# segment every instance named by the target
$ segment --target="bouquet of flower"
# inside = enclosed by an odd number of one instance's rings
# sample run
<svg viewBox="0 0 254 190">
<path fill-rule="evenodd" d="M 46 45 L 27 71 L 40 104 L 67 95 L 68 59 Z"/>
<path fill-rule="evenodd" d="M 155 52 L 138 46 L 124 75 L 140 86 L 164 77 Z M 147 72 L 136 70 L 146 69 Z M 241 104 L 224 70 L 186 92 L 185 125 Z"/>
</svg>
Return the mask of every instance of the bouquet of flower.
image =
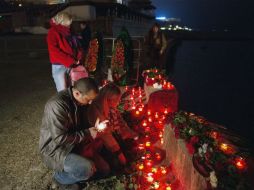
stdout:
<svg viewBox="0 0 254 190">
<path fill-rule="evenodd" d="M 165 80 L 165 72 L 157 69 L 155 67 L 154 69 L 144 70 L 142 74 L 143 78 L 144 77 L 146 85 L 148 86 L 152 86 L 157 83 L 159 85 L 163 85 L 163 83 Z"/>
<path fill-rule="evenodd" d="M 240 152 L 240 148 L 233 144 L 227 139 L 224 138 L 229 136 L 222 134 L 220 130 L 225 131 L 225 128 L 219 127 L 215 124 L 211 123 L 207 121 L 203 118 L 195 115 L 191 113 L 183 112 L 177 112 L 173 118 L 173 127 L 175 134 L 176 138 L 180 138 L 185 140 L 187 149 L 191 156 L 193 154 L 193 164 L 197 171 L 202 175 L 210 179 L 208 185 L 208 189 L 239 189 L 243 188 L 248 189 L 248 184 L 246 181 L 246 175 L 247 165 L 245 157 L 247 157 L 246 153 Z"/>
</svg>

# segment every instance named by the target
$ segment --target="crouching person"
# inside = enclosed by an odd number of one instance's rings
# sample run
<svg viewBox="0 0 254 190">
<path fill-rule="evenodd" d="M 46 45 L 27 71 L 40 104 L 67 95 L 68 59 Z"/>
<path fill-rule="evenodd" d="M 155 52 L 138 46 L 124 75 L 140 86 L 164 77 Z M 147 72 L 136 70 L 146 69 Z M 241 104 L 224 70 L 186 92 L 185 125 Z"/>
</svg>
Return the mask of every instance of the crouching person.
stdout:
<svg viewBox="0 0 254 190">
<path fill-rule="evenodd" d="M 112 152 L 115 157 L 117 157 L 119 162 L 121 166 L 125 166 L 127 164 L 127 160 L 116 137 L 118 137 L 125 142 L 132 139 L 137 138 L 138 134 L 129 128 L 125 121 L 123 119 L 120 113 L 117 109 L 119 103 L 121 98 L 121 92 L 119 88 L 112 83 L 108 84 L 101 89 L 98 95 L 91 105 L 88 108 L 88 120 L 91 125 L 95 125 L 94 124 L 98 118 L 101 121 L 109 121 L 105 130 L 99 134 L 97 138 L 102 140 L 104 145 L 106 149 Z"/>
<path fill-rule="evenodd" d="M 60 92 L 49 100 L 46 104 L 40 132 L 40 136 L 39 147 L 43 162 L 45 163 L 47 167 L 54 170 L 54 175 L 53 177 L 56 184 L 62 189 L 80 189 L 79 182 L 89 179 L 94 173 L 96 169 L 93 162 L 89 159 L 74 152 L 75 147 L 82 143 L 84 146 L 88 145 L 96 138 L 97 132 L 96 127 L 89 128 L 89 127 L 80 126 L 80 116 L 82 115 L 81 110 L 87 105 L 91 103 L 93 99 L 97 96 L 98 88 L 94 80 L 89 78 L 84 78 L 75 82 L 74 86 Z"/>
</svg>

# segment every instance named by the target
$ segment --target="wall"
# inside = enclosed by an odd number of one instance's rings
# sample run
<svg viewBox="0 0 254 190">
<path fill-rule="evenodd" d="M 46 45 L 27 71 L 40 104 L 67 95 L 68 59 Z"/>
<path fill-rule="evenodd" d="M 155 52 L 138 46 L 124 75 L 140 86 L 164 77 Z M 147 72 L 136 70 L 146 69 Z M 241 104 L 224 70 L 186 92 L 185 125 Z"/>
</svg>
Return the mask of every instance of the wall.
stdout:
<svg viewBox="0 0 254 190">
<path fill-rule="evenodd" d="M 80 6 L 72 6 L 68 7 L 63 11 L 66 12 L 67 12 L 74 16 L 73 20 L 95 20 L 96 18 L 96 11 L 94 6 L 84 5 Z"/>
</svg>

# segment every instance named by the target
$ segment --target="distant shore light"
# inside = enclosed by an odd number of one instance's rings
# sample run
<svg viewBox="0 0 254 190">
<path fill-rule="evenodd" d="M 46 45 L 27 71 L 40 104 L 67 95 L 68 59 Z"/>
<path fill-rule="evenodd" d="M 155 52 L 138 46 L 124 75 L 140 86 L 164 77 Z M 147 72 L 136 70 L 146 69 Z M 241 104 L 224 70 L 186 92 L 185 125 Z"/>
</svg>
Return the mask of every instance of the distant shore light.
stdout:
<svg viewBox="0 0 254 190">
<path fill-rule="evenodd" d="M 166 20 L 166 17 L 156 17 L 156 20 Z"/>
</svg>

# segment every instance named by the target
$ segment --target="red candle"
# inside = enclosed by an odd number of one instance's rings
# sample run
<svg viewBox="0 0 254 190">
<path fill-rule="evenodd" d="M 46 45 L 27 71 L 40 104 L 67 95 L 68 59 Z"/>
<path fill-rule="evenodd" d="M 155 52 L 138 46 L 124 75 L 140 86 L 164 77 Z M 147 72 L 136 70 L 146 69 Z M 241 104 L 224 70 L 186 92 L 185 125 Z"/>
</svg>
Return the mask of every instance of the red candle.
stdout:
<svg viewBox="0 0 254 190">
<path fill-rule="evenodd" d="M 148 173 L 147 176 L 147 181 L 149 182 L 153 182 L 154 181 L 153 174 L 154 173 Z"/>
<path fill-rule="evenodd" d="M 151 171 L 153 172 L 151 173 L 157 173 L 158 171 L 158 169 L 154 167 L 153 167 Z"/>
<path fill-rule="evenodd" d="M 144 144 L 139 144 L 138 147 L 139 150 L 143 150 L 145 148 Z"/>
<path fill-rule="evenodd" d="M 150 153 L 146 153 L 146 157 L 147 159 L 151 158 L 151 154 Z"/>
<path fill-rule="evenodd" d="M 160 183 L 158 182 L 154 182 L 153 186 L 155 190 L 156 189 L 159 189 L 160 185 Z"/>
<path fill-rule="evenodd" d="M 142 163 L 138 165 L 138 169 L 141 170 L 145 169 L 144 168 L 144 167 L 143 163 Z"/>
<path fill-rule="evenodd" d="M 241 157 L 239 157 L 235 159 L 235 166 L 240 170 L 242 170 L 246 168 L 246 164 L 245 160 Z"/>
<path fill-rule="evenodd" d="M 147 167 L 151 167 L 153 163 L 152 164 L 152 160 L 149 159 L 145 161 L 145 163 Z"/>
<path fill-rule="evenodd" d="M 150 130 L 151 132 L 150 127 L 146 127 L 145 130 L 145 132 L 150 132 Z"/>
<path fill-rule="evenodd" d="M 160 140 L 161 145 L 162 144 L 164 143 L 164 139 L 162 137 Z"/>
<path fill-rule="evenodd" d="M 158 153 L 155 153 L 155 156 L 156 160 L 159 160 L 157 161 L 161 160 L 161 156 L 160 153 L 156 152 Z"/>
<path fill-rule="evenodd" d="M 162 174 L 166 174 L 167 173 L 167 169 L 163 166 L 161 166 L 160 169 Z"/>
<path fill-rule="evenodd" d="M 145 119 L 142 124 L 145 128 L 147 125 L 147 121 Z"/>
<path fill-rule="evenodd" d="M 214 131 L 213 130 L 210 134 L 210 136 L 214 139 L 218 139 L 219 135 L 218 132 Z"/>
<path fill-rule="evenodd" d="M 151 146 L 151 142 L 147 141 L 146 143 L 146 147 L 150 147 Z"/>
<path fill-rule="evenodd" d="M 233 154 L 235 151 L 233 147 L 225 143 L 221 143 L 219 149 L 220 147 L 220 150 L 227 154 Z"/>
</svg>

